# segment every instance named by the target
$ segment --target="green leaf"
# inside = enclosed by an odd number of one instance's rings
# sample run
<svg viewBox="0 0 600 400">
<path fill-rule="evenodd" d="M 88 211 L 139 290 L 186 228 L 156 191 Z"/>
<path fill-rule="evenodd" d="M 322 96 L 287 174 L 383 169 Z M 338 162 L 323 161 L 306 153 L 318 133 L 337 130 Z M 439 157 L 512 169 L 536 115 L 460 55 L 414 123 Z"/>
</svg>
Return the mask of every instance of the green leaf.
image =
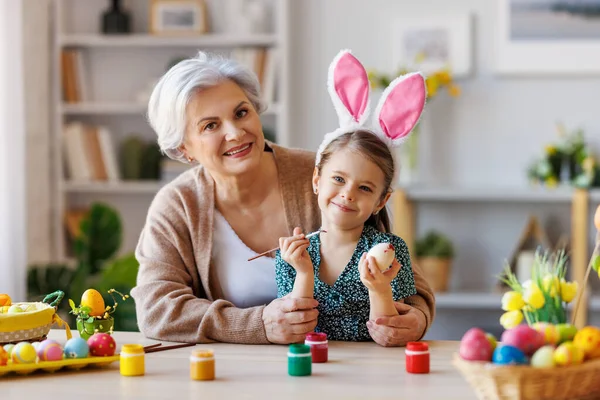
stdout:
<svg viewBox="0 0 600 400">
<path fill-rule="evenodd" d="M 93 323 L 94 321 L 94 317 L 90 317 L 85 321 L 88 323 Z"/>
<path fill-rule="evenodd" d="M 69 305 L 73 311 L 76 307 L 74 301 L 71 299 L 68 300 Z"/>
<path fill-rule="evenodd" d="M 598 272 L 600 268 L 600 255 L 596 255 L 594 259 L 592 265 L 592 269 L 593 267 L 594 271 Z"/>
</svg>

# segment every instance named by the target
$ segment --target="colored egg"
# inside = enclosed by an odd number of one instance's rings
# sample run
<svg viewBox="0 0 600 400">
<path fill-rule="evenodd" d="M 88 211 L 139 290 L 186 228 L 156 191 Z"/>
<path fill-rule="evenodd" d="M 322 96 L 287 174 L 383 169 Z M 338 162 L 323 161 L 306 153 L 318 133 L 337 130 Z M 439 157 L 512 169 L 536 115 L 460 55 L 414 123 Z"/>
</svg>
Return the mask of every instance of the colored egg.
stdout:
<svg viewBox="0 0 600 400">
<path fill-rule="evenodd" d="M 545 344 L 544 335 L 527 325 L 523 324 L 504 331 L 501 337 L 501 342 L 505 345 L 513 346 L 521 350 L 525 355 L 530 356 L 541 347 Z"/>
<path fill-rule="evenodd" d="M 560 337 L 560 333 L 556 325 L 551 324 L 546 322 L 540 322 L 534 323 L 531 327 L 542 334 L 544 336 L 544 340 L 545 344 L 554 345 L 558 344 Z"/>
<path fill-rule="evenodd" d="M 533 367 L 540 368 L 549 368 L 555 366 L 553 355 L 554 357 L 554 346 L 550 345 L 545 345 L 538 349 L 531 358 L 530 363 Z"/>
<path fill-rule="evenodd" d="M 378 267 L 381 271 L 385 271 L 390 268 L 395 256 L 395 250 L 393 246 L 389 243 L 380 243 L 372 247 L 368 252 L 366 256 L 372 256 L 375 260 Z"/>
<path fill-rule="evenodd" d="M 485 332 L 478 328 L 470 328 L 463 336 L 460 343 L 459 354 L 464 360 L 475 361 L 490 361 L 492 356 L 492 346 Z"/>
<path fill-rule="evenodd" d="M 576 346 L 571 342 L 564 342 L 555 349 L 553 357 L 555 364 L 560 366 L 564 366 L 582 364 L 584 357 L 584 352 L 580 348 Z"/>
<path fill-rule="evenodd" d="M 85 306 L 90 308 L 89 315 L 94 316 L 102 316 L 105 312 L 105 303 L 101 293 L 94 289 L 87 289 L 83 294 L 81 300 L 81 305 Z"/>
<path fill-rule="evenodd" d="M 7 365 L 9 359 L 9 355 L 7 351 L 2 347 L 0 347 L 0 366 L 3 366 Z"/>
<path fill-rule="evenodd" d="M 497 364 L 504 365 L 508 365 L 527 364 L 527 358 L 524 352 L 518 348 L 510 345 L 504 345 L 504 344 L 498 347 L 497 347 L 493 354 L 492 361 Z"/>
<path fill-rule="evenodd" d="M 36 362 L 37 355 L 34 347 L 31 343 L 27 342 L 20 342 L 12 349 L 11 358 L 13 363 L 18 364 L 27 364 Z"/>
<path fill-rule="evenodd" d="M 66 342 L 64 348 L 64 356 L 67 358 L 84 358 L 88 356 L 89 352 L 89 347 L 86 341 L 79 337 L 73 337 Z"/>
<path fill-rule="evenodd" d="M 113 338 L 109 334 L 105 333 L 96 333 L 90 337 L 87 342 L 90 350 L 90 354 L 94 356 L 111 356 L 115 354 L 116 348 L 116 344 Z"/>
<path fill-rule="evenodd" d="M 63 359 L 63 350 L 59 343 L 53 340 L 48 339 L 43 341 L 39 344 L 37 350 L 37 354 L 41 362 L 42 361 L 58 361 Z"/>
<path fill-rule="evenodd" d="M 30 343 L 33 345 L 36 350 L 36 353 L 40 344 L 41 343 L 37 341 L 35 342 Z"/>
<path fill-rule="evenodd" d="M 590 326 L 586 326 L 579 330 L 575 335 L 573 339 L 573 344 L 579 348 L 584 351 L 585 358 L 589 359 L 596 358 L 600 357 L 600 329 L 596 327 Z"/>
<path fill-rule="evenodd" d="M 3 348 L 8 354 L 9 358 L 11 357 L 12 351 L 15 345 L 13 344 L 7 344 L 3 346 Z"/>
<path fill-rule="evenodd" d="M 574 337 L 578 330 L 574 325 L 568 323 L 564 323 L 562 324 L 557 324 L 556 327 L 559 334 L 559 339 L 558 344 L 562 343 L 566 341 L 571 341 Z"/>
</svg>

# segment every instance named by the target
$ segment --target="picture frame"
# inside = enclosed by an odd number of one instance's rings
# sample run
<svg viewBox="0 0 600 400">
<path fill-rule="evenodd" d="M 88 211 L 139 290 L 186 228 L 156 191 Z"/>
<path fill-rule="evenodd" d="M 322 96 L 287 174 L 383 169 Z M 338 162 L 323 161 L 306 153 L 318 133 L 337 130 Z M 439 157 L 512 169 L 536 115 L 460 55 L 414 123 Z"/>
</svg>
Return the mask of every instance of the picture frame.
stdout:
<svg viewBox="0 0 600 400">
<path fill-rule="evenodd" d="M 472 43 L 473 39 L 472 30 L 472 16 L 468 13 L 461 14 L 440 16 L 415 16 L 399 18 L 394 20 L 393 44 L 394 48 L 393 55 L 394 69 L 405 68 L 412 70 L 418 70 L 426 74 L 450 67 L 451 72 L 454 77 L 464 77 L 472 74 Z"/>
<path fill-rule="evenodd" d="M 206 4 L 204 0 L 151 0 L 150 15 L 150 33 L 158 35 L 178 35 L 201 34 L 208 32 L 208 20 Z"/>
<path fill-rule="evenodd" d="M 543 2 L 532 0 L 498 0 L 496 35 L 496 56 L 495 65 L 496 73 L 504 75 L 565 75 L 600 74 L 600 0 L 594 0 L 583 3 L 565 1 Z"/>
</svg>

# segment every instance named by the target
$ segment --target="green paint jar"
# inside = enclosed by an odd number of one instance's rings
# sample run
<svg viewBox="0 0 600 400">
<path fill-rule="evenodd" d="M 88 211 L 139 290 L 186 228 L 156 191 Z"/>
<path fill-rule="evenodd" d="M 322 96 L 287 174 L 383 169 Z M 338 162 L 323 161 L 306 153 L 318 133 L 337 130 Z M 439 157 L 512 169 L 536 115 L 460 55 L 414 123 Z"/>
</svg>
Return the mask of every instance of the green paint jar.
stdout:
<svg viewBox="0 0 600 400">
<path fill-rule="evenodd" d="M 288 351 L 288 372 L 290 376 L 307 376 L 311 375 L 312 371 L 312 358 L 310 346 L 303 344 L 291 344 Z"/>
</svg>

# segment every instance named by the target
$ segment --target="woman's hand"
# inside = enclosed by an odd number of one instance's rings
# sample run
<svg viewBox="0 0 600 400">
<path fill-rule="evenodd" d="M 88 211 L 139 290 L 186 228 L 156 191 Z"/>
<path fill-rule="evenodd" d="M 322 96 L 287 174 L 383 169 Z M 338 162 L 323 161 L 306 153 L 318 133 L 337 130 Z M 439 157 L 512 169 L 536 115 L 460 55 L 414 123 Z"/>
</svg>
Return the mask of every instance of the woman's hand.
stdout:
<svg viewBox="0 0 600 400">
<path fill-rule="evenodd" d="M 317 324 L 318 311 L 315 308 L 319 305 L 316 300 L 309 298 L 292 298 L 288 296 L 274 300 L 264 308 L 262 317 L 267 338 L 272 343 L 282 344 L 297 343 L 303 342 L 306 334 L 313 331 Z"/>
<path fill-rule="evenodd" d="M 371 336 L 375 342 L 384 347 L 404 346 L 407 342 L 419 340 L 423 335 L 426 325 L 426 319 L 424 314 L 419 310 L 406 304 L 395 302 L 394 304 L 399 315 L 388 317 L 380 317 L 367 322 L 367 327 Z"/>
<path fill-rule="evenodd" d="M 282 259 L 292 266 L 296 271 L 298 273 L 313 274 L 313 265 L 307 250 L 310 244 L 309 240 L 306 239 L 300 228 L 296 227 L 293 232 L 294 236 L 288 237 L 283 237 L 279 239 L 279 245 Z"/>
<path fill-rule="evenodd" d="M 391 268 L 384 272 L 379 269 L 375 260 L 372 256 L 367 256 L 367 253 L 363 253 L 358 265 L 361 282 L 372 292 L 378 294 L 387 294 L 390 290 L 390 283 L 396 276 L 400 270 L 401 266 L 396 259 L 394 259 Z"/>
</svg>

